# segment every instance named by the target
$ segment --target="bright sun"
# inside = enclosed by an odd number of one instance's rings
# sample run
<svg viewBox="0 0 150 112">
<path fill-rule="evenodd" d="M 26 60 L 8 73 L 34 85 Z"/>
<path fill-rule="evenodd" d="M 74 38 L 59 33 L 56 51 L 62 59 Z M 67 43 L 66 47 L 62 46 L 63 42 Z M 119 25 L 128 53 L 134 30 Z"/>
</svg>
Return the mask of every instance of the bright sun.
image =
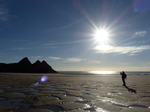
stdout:
<svg viewBox="0 0 150 112">
<path fill-rule="evenodd" d="M 99 30 L 97 30 L 94 37 L 95 37 L 95 40 L 101 43 L 105 43 L 108 39 L 109 34 L 107 30 L 101 29 Z"/>
</svg>

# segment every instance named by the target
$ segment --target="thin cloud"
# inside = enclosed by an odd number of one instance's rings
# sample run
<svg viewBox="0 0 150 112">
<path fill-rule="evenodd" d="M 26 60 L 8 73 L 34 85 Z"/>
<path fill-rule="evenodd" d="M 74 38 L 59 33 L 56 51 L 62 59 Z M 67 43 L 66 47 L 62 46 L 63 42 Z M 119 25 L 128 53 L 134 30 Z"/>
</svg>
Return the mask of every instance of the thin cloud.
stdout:
<svg viewBox="0 0 150 112">
<path fill-rule="evenodd" d="M 6 9 L 2 7 L 0 7 L 0 21 L 7 21 L 9 17 L 9 13 L 8 9 Z"/>
<path fill-rule="evenodd" d="M 32 57 L 28 57 L 31 58 L 33 60 L 41 59 L 43 57 L 41 56 L 30 56 Z"/>
<path fill-rule="evenodd" d="M 100 64 L 101 62 L 102 61 L 93 60 L 89 60 L 88 63 L 93 64 Z"/>
<path fill-rule="evenodd" d="M 58 60 L 63 59 L 59 57 L 48 57 L 53 60 Z"/>
<path fill-rule="evenodd" d="M 70 62 L 68 63 L 72 62 L 70 63 L 74 62 L 78 62 L 85 61 L 87 59 L 77 58 L 67 58 L 55 57 L 49 57 L 50 59 L 55 60 L 59 60 L 65 62 L 66 63 Z"/>
<path fill-rule="evenodd" d="M 17 47 L 19 48 L 14 48 L 10 50 L 26 50 L 30 48 L 27 48 L 23 47 L 25 48 L 21 47 Z"/>
<path fill-rule="evenodd" d="M 41 56 L 30 56 L 29 59 L 31 62 L 35 63 L 35 61 L 40 60 L 42 59 L 43 61 L 43 57 Z"/>
<path fill-rule="evenodd" d="M 135 36 L 143 36 L 141 37 L 145 36 L 146 32 L 147 31 L 138 31 L 140 32 L 135 32 Z"/>
<path fill-rule="evenodd" d="M 75 58 L 68 58 L 67 57 L 66 62 L 80 62 L 85 60 L 87 59 Z"/>
<path fill-rule="evenodd" d="M 94 48 L 97 52 L 102 53 L 118 53 L 125 54 L 129 53 L 133 55 L 136 53 L 141 52 L 141 51 L 150 49 L 150 45 L 139 46 L 135 46 L 121 47 L 122 46 L 117 47 L 108 45 L 101 45 L 97 46 Z"/>
<path fill-rule="evenodd" d="M 13 16 L 11 15 L 9 9 L 5 8 L 1 6 L 0 7 L 0 21 L 3 22 L 10 20 Z M 15 16 L 14 15 L 14 17 L 15 17 Z"/>
<path fill-rule="evenodd" d="M 41 56 L 32 56 L 29 58 L 41 58 Z"/>
<path fill-rule="evenodd" d="M 149 67 L 150 67 L 150 62 L 146 62 L 148 63 L 143 63 L 142 66 Z"/>
<path fill-rule="evenodd" d="M 75 42 L 70 42 L 58 43 L 54 43 L 44 44 L 44 46 L 51 45 L 57 45 L 66 44 L 79 43 L 82 41 L 73 41 Z"/>
<path fill-rule="evenodd" d="M 129 66 L 131 64 L 127 63 L 116 63 L 119 65 Z"/>
<path fill-rule="evenodd" d="M 46 30 L 46 32 L 51 32 L 59 30 L 62 30 L 68 28 L 73 25 L 84 19 L 86 17 L 83 17 L 79 19 L 65 26 L 58 28 L 54 29 Z"/>
<path fill-rule="evenodd" d="M 42 46 L 48 46 L 57 45 L 70 44 L 79 43 L 91 40 L 92 39 L 84 39 L 82 40 L 81 40 L 69 42 L 56 43 L 51 43 L 45 44 Z"/>
</svg>

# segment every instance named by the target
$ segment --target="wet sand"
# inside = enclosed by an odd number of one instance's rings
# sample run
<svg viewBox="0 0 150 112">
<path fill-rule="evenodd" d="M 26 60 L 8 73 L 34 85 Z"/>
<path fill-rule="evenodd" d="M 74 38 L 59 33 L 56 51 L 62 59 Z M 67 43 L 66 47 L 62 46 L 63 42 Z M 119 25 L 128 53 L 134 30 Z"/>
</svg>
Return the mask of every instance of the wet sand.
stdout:
<svg viewBox="0 0 150 112">
<path fill-rule="evenodd" d="M 128 78 L 126 82 L 127 87 L 122 86 L 122 83 L 120 75 L 80 75 L 52 74 L 39 74 L 7 73 L 0 73 L 0 112 L 150 112 L 150 75 L 128 75 Z M 48 75 L 48 80 L 38 85 L 33 85 L 40 80 L 41 75 Z"/>
</svg>

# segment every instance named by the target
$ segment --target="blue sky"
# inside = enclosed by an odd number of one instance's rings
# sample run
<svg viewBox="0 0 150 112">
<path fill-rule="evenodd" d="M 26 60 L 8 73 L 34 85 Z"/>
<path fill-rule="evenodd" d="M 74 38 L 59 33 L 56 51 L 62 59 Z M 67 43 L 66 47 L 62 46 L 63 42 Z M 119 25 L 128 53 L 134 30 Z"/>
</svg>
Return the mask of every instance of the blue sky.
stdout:
<svg viewBox="0 0 150 112">
<path fill-rule="evenodd" d="M 17 62 L 24 57 L 28 57 L 32 63 L 38 60 L 45 60 L 56 70 L 60 71 L 64 70 L 66 71 L 70 70 L 87 71 L 95 70 L 102 71 L 123 71 L 121 70 L 130 71 L 149 71 L 150 65 L 150 36 L 150 27 L 149 23 L 150 19 L 150 0 L 0 0 L 0 62 L 8 63 L 12 63 Z M 109 36 L 106 41 L 100 40 L 98 41 L 95 37 L 96 31 L 101 29 L 106 30 Z M 99 37 L 103 39 L 103 36 Z"/>
</svg>

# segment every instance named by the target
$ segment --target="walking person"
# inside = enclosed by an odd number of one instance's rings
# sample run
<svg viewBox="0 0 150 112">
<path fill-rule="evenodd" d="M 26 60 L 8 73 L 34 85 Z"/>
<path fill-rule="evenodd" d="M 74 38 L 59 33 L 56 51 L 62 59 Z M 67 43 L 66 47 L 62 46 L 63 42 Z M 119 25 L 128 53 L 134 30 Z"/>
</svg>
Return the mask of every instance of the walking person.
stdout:
<svg viewBox="0 0 150 112">
<path fill-rule="evenodd" d="M 120 71 L 121 78 L 122 76 L 123 85 L 121 86 L 126 86 L 125 78 L 126 80 L 127 78 L 127 76 L 123 70 L 121 73 Z"/>
</svg>

